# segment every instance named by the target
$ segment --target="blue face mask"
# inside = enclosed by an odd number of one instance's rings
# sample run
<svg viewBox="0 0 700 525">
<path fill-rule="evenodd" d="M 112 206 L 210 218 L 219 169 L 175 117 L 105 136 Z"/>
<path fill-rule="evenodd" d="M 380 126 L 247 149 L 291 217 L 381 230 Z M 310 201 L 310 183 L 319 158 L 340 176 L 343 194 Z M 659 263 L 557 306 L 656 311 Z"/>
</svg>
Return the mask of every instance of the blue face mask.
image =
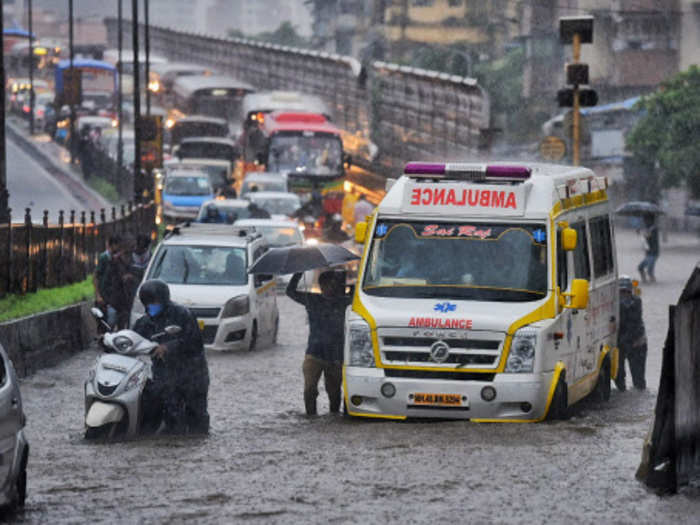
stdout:
<svg viewBox="0 0 700 525">
<path fill-rule="evenodd" d="M 156 304 L 150 304 L 146 305 L 146 310 L 148 314 L 150 317 L 154 317 L 158 315 L 162 310 L 163 309 L 163 305 L 155 303 Z"/>
</svg>

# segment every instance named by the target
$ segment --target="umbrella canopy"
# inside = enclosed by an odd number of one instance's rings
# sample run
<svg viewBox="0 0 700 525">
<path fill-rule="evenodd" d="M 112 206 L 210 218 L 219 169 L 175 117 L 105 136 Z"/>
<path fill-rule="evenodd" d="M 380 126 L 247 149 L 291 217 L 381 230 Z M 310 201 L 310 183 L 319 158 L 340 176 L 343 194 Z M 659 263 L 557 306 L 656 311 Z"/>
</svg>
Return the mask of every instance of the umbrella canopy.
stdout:
<svg viewBox="0 0 700 525">
<path fill-rule="evenodd" d="M 359 256 L 340 245 L 328 244 L 317 244 L 319 245 L 296 246 L 272 248 L 257 260 L 249 269 L 249 273 L 264 274 L 288 274 L 332 266 L 358 260 Z"/>
<path fill-rule="evenodd" d="M 657 204 L 646 201 L 630 201 L 619 206 L 614 212 L 620 215 L 633 216 L 641 216 L 650 214 L 653 215 L 658 215 L 666 213 Z"/>
</svg>

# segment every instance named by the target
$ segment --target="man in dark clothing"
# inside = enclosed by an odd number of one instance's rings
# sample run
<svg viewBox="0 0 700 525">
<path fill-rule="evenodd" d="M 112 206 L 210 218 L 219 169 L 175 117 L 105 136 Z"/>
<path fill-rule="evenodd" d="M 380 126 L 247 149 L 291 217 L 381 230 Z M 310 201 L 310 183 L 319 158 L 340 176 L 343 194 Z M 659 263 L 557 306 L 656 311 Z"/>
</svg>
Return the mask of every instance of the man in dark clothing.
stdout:
<svg viewBox="0 0 700 525">
<path fill-rule="evenodd" d="M 120 252 L 122 243 L 121 237 L 117 235 L 111 235 L 107 241 L 107 249 L 98 256 L 98 263 L 93 278 L 93 282 L 96 305 L 104 312 L 106 321 L 110 326 L 114 327 L 117 322 L 117 311 L 114 304 L 117 300 L 113 295 L 115 291 L 111 281 L 110 271 L 112 258 Z"/>
<path fill-rule="evenodd" d="M 142 316 L 134 325 L 133 330 L 146 338 L 151 338 L 154 334 L 163 332 L 166 326 L 175 325 L 183 329 L 177 335 L 164 337 L 161 344 L 154 350 L 153 367 L 153 382 L 157 397 L 163 401 L 164 407 L 163 419 L 169 432 L 207 433 L 209 428 L 209 417 L 207 409 L 207 399 L 209 383 L 209 373 L 200 330 L 196 319 L 187 308 L 171 301 L 168 285 L 161 280 L 153 279 L 144 282 L 139 291 L 139 297 L 146 310 L 146 315 Z"/>
<path fill-rule="evenodd" d="M 642 315 L 642 301 L 635 293 L 635 285 L 631 278 L 626 276 L 620 276 L 619 280 L 620 290 L 620 321 L 618 337 L 619 359 L 619 365 L 617 377 L 614 381 L 619 391 L 626 391 L 625 381 L 626 377 L 625 366 L 625 361 L 628 361 L 634 387 L 640 390 L 646 389 L 645 372 L 645 365 L 647 353 L 647 343 Z"/>
<path fill-rule="evenodd" d="M 642 282 L 646 282 L 648 277 L 649 281 L 654 282 L 656 281 L 654 273 L 655 264 L 659 254 L 659 234 L 655 216 L 651 214 L 644 215 L 645 228 L 643 232 L 643 238 L 645 250 L 645 256 L 638 267 Z"/>
<path fill-rule="evenodd" d="M 338 412 L 340 408 L 341 392 L 345 310 L 352 301 L 352 292 L 345 293 L 345 272 L 325 271 L 318 277 L 322 293 L 309 293 L 296 291 L 303 273 L 296 273 L 289 282 L 286 292 L 291 299 L 305 306 L 309 320 L 309 333 L 306 353 L 302 368 L 304 377 L 304 400 L 307 415 L 317 415 L 316 402 L 318 394 L 318 383 L 322 373 L 324 376 L 325 386 L 329 399 L 331 412 Z"/>
<path fill-rule="evenodd" d="M 260 207 L 255 203 L 251 202 L 248 207 L 249 214 L 249 218 L 254 219 L 260 218 L 267 219 L 271 218 L 270 213 L 266 210 Z"/>
<path fill-rule="evenodd" d="M 323 240 L 332 243 L 342 243 L 350 239 L 349 235 L 342 229 L 342 218 L 340 214 L 334 214 L 325 221 L 323 233 Z"/>
</svg>

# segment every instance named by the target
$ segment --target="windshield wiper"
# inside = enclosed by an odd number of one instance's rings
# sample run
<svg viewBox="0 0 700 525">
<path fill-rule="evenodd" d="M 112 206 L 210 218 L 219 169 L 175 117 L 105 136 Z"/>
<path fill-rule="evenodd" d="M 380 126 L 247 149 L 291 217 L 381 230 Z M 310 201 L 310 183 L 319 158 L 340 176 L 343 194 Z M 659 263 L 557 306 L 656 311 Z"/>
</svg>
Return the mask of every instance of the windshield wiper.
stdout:
<svg viewBox="0 0 700 525">
<path fill-rule="evenodd" d="M 185 257 L 183 257 L 183 262 L 185 269 L 185 271 L 183 277 L 183 284 L 186 284 L 187 282 L 188 277 L 189 273 L 189 266 Z"/>
</svg>

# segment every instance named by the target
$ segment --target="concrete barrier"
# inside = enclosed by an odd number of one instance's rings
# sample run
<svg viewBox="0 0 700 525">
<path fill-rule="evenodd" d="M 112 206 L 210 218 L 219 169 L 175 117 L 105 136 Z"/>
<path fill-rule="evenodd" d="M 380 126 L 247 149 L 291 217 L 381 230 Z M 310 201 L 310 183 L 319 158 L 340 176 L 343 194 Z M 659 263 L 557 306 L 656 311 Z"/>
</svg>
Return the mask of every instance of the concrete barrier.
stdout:
<svg viewBox="0 0 700 525">
<path fill-rule="evenodd" d="M 91 303 L 83 302 L 75 305 L 7 322 L 0 323 L 0 342 L 12 360 L 19 376 L 25 377 L 42 368 L 53 366 L 89 346 L 96 334 L 96 324 L 90 312 Z"/>
</svg>

